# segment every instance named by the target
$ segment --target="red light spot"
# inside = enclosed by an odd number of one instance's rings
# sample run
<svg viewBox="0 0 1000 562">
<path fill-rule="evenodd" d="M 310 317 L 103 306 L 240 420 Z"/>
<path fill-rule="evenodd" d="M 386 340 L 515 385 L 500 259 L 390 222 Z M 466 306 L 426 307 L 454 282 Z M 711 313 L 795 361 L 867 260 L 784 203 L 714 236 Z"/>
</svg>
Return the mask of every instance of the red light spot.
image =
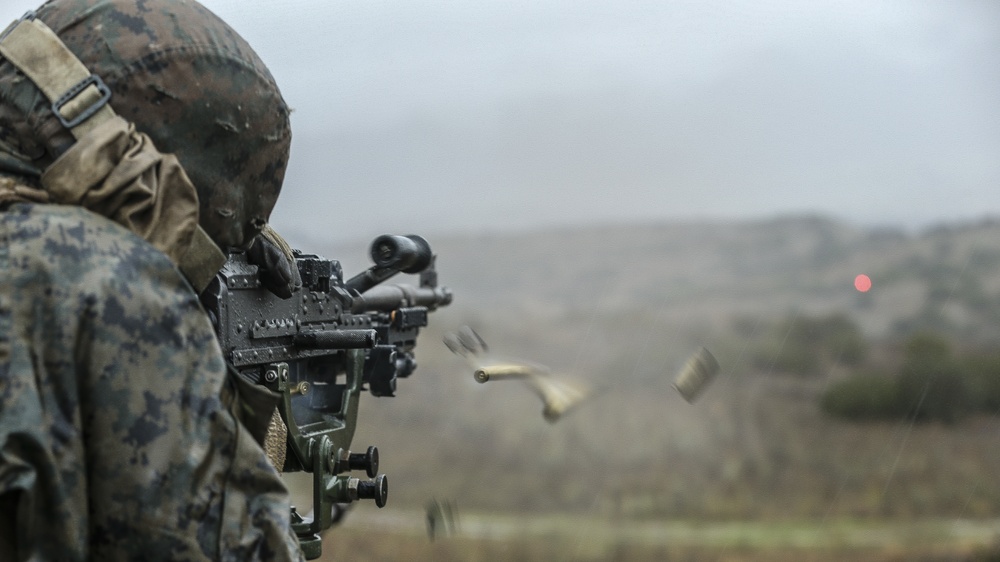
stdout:
<svg viewBox="0 0 1000 562">
<path fill-rule="evenodd" d="M 869 291 L 872 285 L 872 281 L 866 274 L 860 274 L 856 276 L 854 281 L 854 285 L 857 290 L 861 292 L 865 292 Z"/>
</svg>

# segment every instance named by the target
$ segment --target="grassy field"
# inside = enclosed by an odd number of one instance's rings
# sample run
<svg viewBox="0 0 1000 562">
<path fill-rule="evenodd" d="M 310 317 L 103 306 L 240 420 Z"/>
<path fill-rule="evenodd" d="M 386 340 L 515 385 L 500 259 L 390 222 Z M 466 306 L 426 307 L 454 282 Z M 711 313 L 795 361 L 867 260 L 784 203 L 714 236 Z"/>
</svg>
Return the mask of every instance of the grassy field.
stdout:
<svg viewBox="0 0 1000 562">
<path fill-rule="evenodd" d="M 870 561 L 953 560 L 1000 560 L 1000 520 L 918 520 L 912 521 L 856 520 L 746 522 L 636 521 L 557 515 L 535 515 L 460 514 L 458 533 L 431 541 L 426 534 L 423 512 L 385 509 L 379 512 L 362 507 L 354 511 L 343 526 L 332 531 L 324 538 L 324 560 L 510 560 L 587 561 L 591 560 L 792 561 L 866 560 Z"/>
</svg>

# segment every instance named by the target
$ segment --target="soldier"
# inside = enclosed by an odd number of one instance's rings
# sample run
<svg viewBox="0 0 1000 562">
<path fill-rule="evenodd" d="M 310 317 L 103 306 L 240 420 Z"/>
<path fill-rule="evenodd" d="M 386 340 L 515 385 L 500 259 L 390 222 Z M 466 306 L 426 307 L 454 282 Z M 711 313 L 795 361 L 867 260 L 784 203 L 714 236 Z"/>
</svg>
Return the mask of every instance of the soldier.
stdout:
<svg viewBox="0 0 1000 562">
<path fill-rule="evenodd" d="M 192 0 L 53 0 L 8 28 L 0 43 L 0 560 L 285 560 L 302 558 L 290 528 L 287 490 L 257 443 L 274 403 L 274 397 L 229 375 L 210 322 L 197 297 L 224 261 L 223 249 L 250 247 L 276 293 L 287 296 L 296 290 L 295 276 L 280 250 L 260 237 L 282 184 L 290 143 L 289 112 L 268 70 L 243 39 L 213 14 Z M 243 417 L 250 411 L 264 412 L 263 418 Z"/>
</svg>

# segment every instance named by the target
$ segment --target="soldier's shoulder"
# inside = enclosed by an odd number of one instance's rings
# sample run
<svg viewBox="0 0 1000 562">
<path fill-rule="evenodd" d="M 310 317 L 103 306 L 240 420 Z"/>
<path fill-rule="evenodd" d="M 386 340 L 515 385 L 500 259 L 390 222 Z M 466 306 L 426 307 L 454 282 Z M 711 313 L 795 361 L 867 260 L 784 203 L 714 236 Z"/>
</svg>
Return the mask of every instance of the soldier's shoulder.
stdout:
<svg viewBox="0 0 1000 562">
<path fill-rule="evenodd" d="M 98 281 L 102 279 L 113 279 L 124 282 L 139 277 L 158 278 L 171 284 L 179 283 L 181 277 L 168 257 L 141 238 L 115 222 L 80 207 L 72 206 L 26 204 L 13 206 L 2 214 L 7 230 L 11 252 L 20 258 L 13 260 L 14 267 L 42 269 L 79 281 Z"/>
</svg>

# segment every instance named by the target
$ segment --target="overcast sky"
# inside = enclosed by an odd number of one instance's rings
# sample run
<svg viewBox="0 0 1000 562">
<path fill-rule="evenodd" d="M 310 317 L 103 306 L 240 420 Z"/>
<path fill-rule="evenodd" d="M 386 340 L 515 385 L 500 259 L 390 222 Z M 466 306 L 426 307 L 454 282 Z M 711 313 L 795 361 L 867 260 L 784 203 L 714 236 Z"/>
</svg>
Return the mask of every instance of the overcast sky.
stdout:
<svg viewBox="0 0 1000 562">
<path fill-rule="evenodd" d="M 817 212 L 854 222 L 917 226 L 944 220 L 1000 215 L 1000 2 L 966 2 L 752 0 L 743 2 L 644 0 L 343 2 L 322 0 L 205 0 L 205 4 L 247 38 L 271 69 L 293 111 L 293 159 L 272 222 L 297 242 L 316 238 L 363 239 L 385 232 L 435 233 L 661 219 L 756 218 L 780 213 Z M 3 0 L 0 16 L 12 20 L 38 2 Z"/>
</svg>

